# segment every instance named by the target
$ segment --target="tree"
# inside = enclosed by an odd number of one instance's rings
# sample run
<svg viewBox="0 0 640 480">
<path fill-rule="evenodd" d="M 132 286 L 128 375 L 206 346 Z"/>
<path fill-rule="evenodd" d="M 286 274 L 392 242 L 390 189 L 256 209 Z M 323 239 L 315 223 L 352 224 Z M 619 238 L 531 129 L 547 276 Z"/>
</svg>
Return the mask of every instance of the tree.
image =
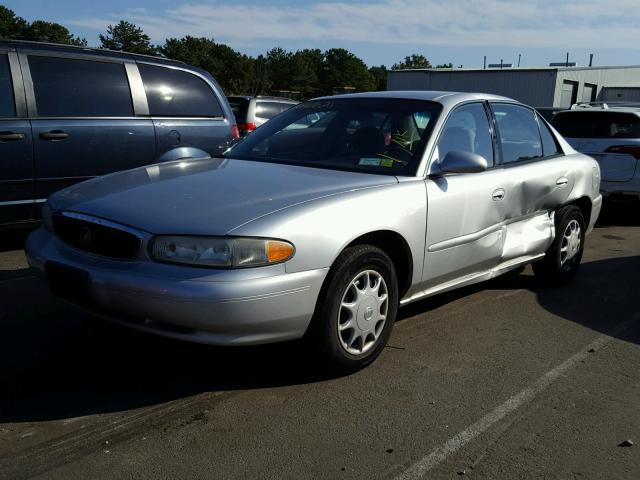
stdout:
<svg viewBox="0 0 640 480">
<path fill-rule="evenodd" d="M 180 39 L 171 38 L 159 49 L 162 54 L 169 58 L 182 61 L 206 70 L 213 75 L 220 84 L 224 91 L 230 94 L 252 93 L 255 84 L 254 77 L 254 60 L 247 56 L 235 51 L 226 45 L 217 43 L 212 39 L 187 36 Z"/>
<path fill-rule="evenodd" d="M 435 69 L 436 68 L 448 68 L 452 69 L 453 68 L 453 64 L 450 62 L 448 63 L 440 64 L 436 65 Z"/>
<path fill-rule="evenodd" d="M 14 12 L 4 6 L 0 5 L 0 39 L 23 38 L 29 25 L 27 21 L 20 17 L 16 16 Z"/>
<path fill-rule="evenodd" d="M 114 26 L 110 25 L 107 28 L 107 35 L 100 34 L 99 37 L 102 48 L 114 50 L 145 54 L 157 54 L 157 49 L 151 45 L 149 36 L 143 32 L 142 28 L 128 21 L 122 20 Z"/>
<path fill-rule="evenodd" d="M 418 69 L 431 68 L 432 66 L 428 59 L 424 55 L 418 54 L 412 54 L 411 56 L 406 56 L 402 62 L 397 63 L 392 66 L 392 70 L 414 69 Z"/>
<path fill-rule="evenodd" d="M 77 37 L 71 34 L 67 28 L 59 24 L 40 20 L 33 21 L 26 30 L 25 38 L 30 40 L 56 43 L 83 46 L 87 45 L 86 39 Z"/>
<path fill-rule="evenodd" d="M 369 91 L 375 88 L 374 80 L 371 75 L 365 63 L 359 58 L 352 53 L 342 48 L 334 48 L 326 51 L 324 55 L 324 66 L 321 81 L 322 93 L 330 94 L 337 90 L 347 87 L 353 87 L 357 91 Z"/>
<path fill-rule="evenodd" d="M 5 7 L 0 5 L 0 38 L 29 40 L 65 44 L 87 46 L 86 40 L 72 35 L 67 28 L 57 23 L 48 22 L 41 20 L 36 20 L 30 24 L 22 18 L 15 15 L 13 11 Z"/>
<path fill-rule="evenodd" d="M 382 91 L 386 90 L 387 86 L 387 73 L 388 71 L 386 66 L 382 65 L 378 66 L 369 67 L 369 71 L 374 81 L 376 91 Z"/>
</svg>

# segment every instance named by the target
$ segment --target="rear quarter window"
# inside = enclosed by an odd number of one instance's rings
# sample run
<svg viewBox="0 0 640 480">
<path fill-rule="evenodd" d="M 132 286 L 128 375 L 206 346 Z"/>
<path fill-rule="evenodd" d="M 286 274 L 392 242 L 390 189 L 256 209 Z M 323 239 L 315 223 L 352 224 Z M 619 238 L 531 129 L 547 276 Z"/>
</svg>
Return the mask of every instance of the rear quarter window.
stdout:
<svg viewBox="0 0 640 480">
<path fill-rule="evenodd" d="M 255 116 L 259 118 L 266 119 L 270 119 L 294 106 L 294 104 L 279 102 L 258 101 L 256 104 Z"/>
<path fill-rule="evenodd" d="M 573 138 L 640 138 L 640 117 L 632 113 L 597 111 L 573 111 L 559 113 L 554 116 L 552 123 L 554 126 L 563 136 Z"/>
<path fill-rule="evenodd" d="M 201 78 L 191 73 L 181 70 L 145 64 L 137 64 L 143 81 L 148 102 L 150 114 L 154 116 L 181 117 L 223 117 L 223 112 L 216 96 L 210 86 Z"/>
</svg>

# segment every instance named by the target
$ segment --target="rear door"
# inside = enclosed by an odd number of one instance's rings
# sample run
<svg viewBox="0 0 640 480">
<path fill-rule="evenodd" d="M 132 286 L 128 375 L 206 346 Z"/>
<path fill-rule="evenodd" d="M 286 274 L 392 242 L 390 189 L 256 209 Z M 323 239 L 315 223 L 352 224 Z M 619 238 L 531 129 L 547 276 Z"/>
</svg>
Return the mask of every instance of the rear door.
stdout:
<svg viewBox="0 0 640 480">
<path fill-rule="evenodd" d="M 135 64 L 131 62 L 126 63 L 117 58 L 23 50 L 19 54 L 25 82 L 28 108 L 33 131 L 36 184 L 36 194 L 38 198 L 45 198 L 53 192 L 82 180 L 109 173 L 151 163 L 155 157 L 155 134 L 151 120 L 137 116 L 135 112 L 145 115 L 146 103 L 138 77 L 138 96 L 132 97 L 131 82 L 135 88 Z"/>
<path fill-rule="evenodd" d="M 233 139 L 230 122 L 225 117 L 220 101 L 214 92 L 212 84 L 204 76 L 188 70 L 173 66 L 159 65 L 137 62 L 149 106 L 149 111 L 155 127 L 158 160 L 171 160 L 179 158 L 208 155 L 215 156 L 227 149 Z"/>
<path fill-rule="evenodd" d="M 534 110 L 519 104 L 491 102 L 491 107 L 496 122 L 501 158 L 501 165 L 508 178 L 508 193 L 505 199 L 511 206 L 510 216 L 506 228 L 505 243 L 502 262 L 528 255 L 534 256 L 544 253 L 553 238 L 553 225 L 549 213 L 565 203 L 573 188 L 575 180 L 574 168 L 571 161 L 567 160 L 558 145 L 551 131 Z"/>
<path fill-rule="evenodd" d="M 0 225 L 33 219 L 34 215 L 34 169 L 32 153 L 32 145 L 31 128 L 27 118 L 24 91 L 17 54 L 13 51 L 5 50 L 0 45 Z"/>
</svg>

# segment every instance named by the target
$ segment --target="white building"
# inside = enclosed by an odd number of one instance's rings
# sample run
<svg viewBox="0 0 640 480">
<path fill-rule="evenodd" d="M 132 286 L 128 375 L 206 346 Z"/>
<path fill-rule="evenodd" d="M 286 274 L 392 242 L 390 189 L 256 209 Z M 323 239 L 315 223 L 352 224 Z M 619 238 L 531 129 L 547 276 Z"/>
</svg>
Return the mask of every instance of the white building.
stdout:
<svg viewBox="0 0 640 480">
<path fill-rule="evenodd" d="M 605 100 L 612 101 L 640 101 L 640 66 L 620 66 L 616 67 L 565 67 L 462 69 L 434 69 L 392 70 L 387 73 L 387 90 L 429 90 L 491 93 L 510 97 L 532 106 L 543 108 L 568 108 L 575 103 Z"/>
</svg>

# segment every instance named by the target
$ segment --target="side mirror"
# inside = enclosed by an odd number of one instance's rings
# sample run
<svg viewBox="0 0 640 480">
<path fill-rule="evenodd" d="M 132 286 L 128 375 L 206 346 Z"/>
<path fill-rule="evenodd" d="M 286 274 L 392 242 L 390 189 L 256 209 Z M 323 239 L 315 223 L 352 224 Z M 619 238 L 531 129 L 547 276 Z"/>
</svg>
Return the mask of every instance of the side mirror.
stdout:
<svg viewBox="0 0 640 480">
<path fill-rule="evenodd" d="M 454 173 L 475 173 L 485 171 L 488 167 L 488 162 L 483 156 L 467 151 L 458 151 L 454 150 L 448 152 L 446 156 L 437 164 L 435 174 Z"/>
</svg>

